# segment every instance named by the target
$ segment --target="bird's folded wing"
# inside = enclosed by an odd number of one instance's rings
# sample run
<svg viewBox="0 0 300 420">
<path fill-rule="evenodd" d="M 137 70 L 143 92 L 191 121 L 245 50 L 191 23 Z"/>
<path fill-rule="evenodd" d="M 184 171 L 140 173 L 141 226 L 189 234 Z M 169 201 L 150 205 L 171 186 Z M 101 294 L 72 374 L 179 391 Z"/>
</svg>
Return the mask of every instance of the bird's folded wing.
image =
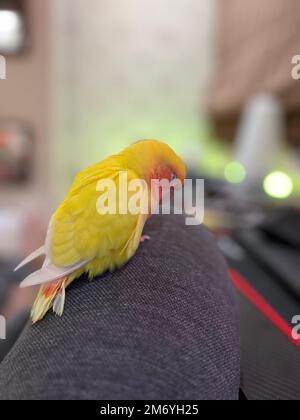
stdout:
<svg viewBox="0 0 300 420">
<path fill-rule="evenodd" d="M 119 193 L 119 172 L 115 170 L 109 172 L 106 167 L 102 174 L 98 173 L 96 178 L 93 172 L 90 178 L 86 172 L 77 178 L 67 197 L 52 218 L 47 241 L 52 263 L 60 267 L 69 267 L 84 261 L 89 261 L 95 258 L 102 258 L 113 252 L 123 251 L 125 247 L 131 247 L 133 252 L 141 235 L 145 218 L 139 214 L 118 214 L 102 214 L 99 202 L 99 198 L 102 193 L 96 190 L 99 180 L 108 179 L 112 180 L 115 186 L 109 199 L 116 200 L 117 210 L 119 202 L 124 199 Z M 127 171 L 128 181 L 138 178 L 134 172 Z M 115 197 L 112 195 L 116 192 Z"/>
</svg>

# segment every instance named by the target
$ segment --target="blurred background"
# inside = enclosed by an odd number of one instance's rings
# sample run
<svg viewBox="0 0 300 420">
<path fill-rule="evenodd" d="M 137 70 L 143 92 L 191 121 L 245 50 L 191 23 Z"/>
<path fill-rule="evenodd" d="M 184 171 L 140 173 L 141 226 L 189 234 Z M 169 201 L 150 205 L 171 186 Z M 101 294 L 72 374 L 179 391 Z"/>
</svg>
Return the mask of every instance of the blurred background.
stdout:
<svg viewBox="0 0 300 420">
<path fill-rule="evenodd" d="M 18 290 L 18 284 L 27 272 L 13 273 L 12 269 L 19 260 L 42 243 L 50 215 L 66 192 L 75 174 L 84 167 L 99 160 L 138 139 L 145 138 L 163 139 L 178 151 L 186 161 L 191 177 L 203 177 L 206 181 L 206 223 L 215 233 L 221 248 L 231 265 L 248 275 L 245 262 L 263 266 L 270 285 L 264 289 L 267 299 L 276 286 L 279 290 L 283 315 L 287 320 L 291 314 L 287 307 L 296 309 L 300 298 L 299 262 L 300 131 L 300 2 L 296 0 L 157 0 L 0 0 L 0 312 L 10 321 L 31 305 L 35 290 Z M 255 279 L 264 277 L 255 273 Z M 273 265 L 281 261 L 280 268 Z"/>
</svg>

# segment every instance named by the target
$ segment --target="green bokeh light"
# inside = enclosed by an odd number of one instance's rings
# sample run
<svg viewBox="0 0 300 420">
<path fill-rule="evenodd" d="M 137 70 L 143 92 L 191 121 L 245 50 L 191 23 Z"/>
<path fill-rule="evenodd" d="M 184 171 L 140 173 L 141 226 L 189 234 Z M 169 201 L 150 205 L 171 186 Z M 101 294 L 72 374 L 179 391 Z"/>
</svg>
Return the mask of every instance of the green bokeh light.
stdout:
<svg viewBox="0 0 300 420">
<path fill-rule="evenodd" d="M 224 174 L 227 181 L 234 184 L 238 184 L 242 182 L 243 182 L 246 177 L 246 170 L 244 166 L 241 163 L 237 162 L 231 162 L 226 165 Z"/>
</svg>

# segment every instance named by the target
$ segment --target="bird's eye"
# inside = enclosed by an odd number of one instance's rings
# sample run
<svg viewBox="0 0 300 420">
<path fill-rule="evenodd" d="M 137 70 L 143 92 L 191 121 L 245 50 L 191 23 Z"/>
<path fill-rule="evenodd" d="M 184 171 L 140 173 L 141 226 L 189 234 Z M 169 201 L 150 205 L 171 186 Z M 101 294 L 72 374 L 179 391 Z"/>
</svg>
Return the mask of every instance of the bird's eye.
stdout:
<svg viewBox="0 0 300 420">
<path fill-rule="evenodd" d="M 174 173 L 172 173 L 171 180 L 172 181 L 176 180 L 177 179 L 177 175 Z"/>
</svg>

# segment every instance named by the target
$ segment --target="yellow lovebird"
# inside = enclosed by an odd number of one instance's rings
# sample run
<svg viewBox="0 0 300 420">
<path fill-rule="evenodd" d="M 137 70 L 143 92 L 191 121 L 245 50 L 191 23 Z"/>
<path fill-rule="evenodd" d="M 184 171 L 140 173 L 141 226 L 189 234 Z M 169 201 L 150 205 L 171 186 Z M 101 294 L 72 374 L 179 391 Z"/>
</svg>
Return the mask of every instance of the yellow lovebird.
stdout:
<svg viewBox="0 0 300 420">
<path fill-rule="evenodd" d="M 183 184 L 186 172 L 184 162 L 166 143 L 154 140 L 141 140 L 131 145 L 122 151 L 84 170 L 77 175 L 67 195 L 50 220 L 45 244 L 25 259 L 16 270 L 42 255 L 46 256 L 41 269 L 31 274 L 19 286 L 24 287 L 42 284 L 31 312 L 32 323 L 41 320 L 50 308 L 59 316 L 63 314 L 65 299 L 65 289 L 75 279 L 86 273 L 90 279 L 107 271 L 112 271 L 123 266 L 135 253 L 143 238 L 142 234 L 145 222 L 151 214 L 153 203 L 159 204 L 163 194 L 159 188 L 159 193 L 153 194 L 153 180 L 167 180 L 172 183 L 176 179 Z M 120 180 L 126 176 L 126 182 L 140 188 L 148 199 L 147 203 L 148 211 L 136 210 L 134 198 L 134 188 L 121 189 Z M 130 207 L 134 207 L 134 212 Z"/>
</svg>

